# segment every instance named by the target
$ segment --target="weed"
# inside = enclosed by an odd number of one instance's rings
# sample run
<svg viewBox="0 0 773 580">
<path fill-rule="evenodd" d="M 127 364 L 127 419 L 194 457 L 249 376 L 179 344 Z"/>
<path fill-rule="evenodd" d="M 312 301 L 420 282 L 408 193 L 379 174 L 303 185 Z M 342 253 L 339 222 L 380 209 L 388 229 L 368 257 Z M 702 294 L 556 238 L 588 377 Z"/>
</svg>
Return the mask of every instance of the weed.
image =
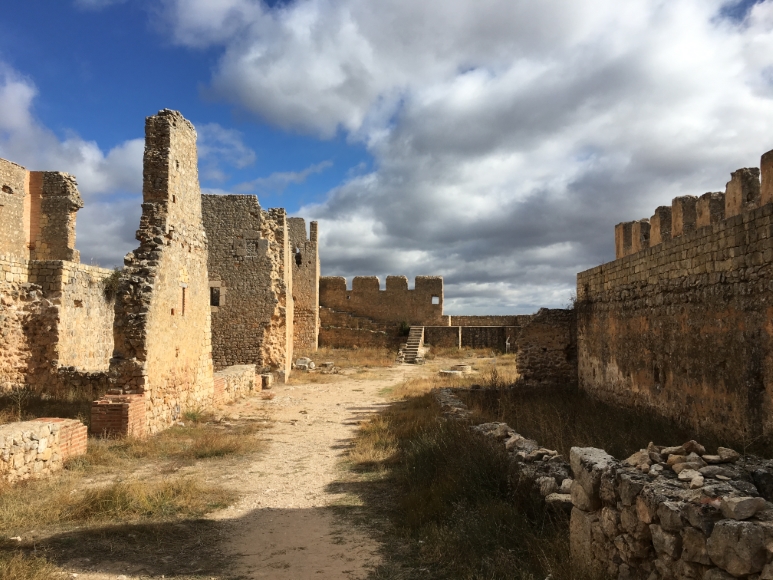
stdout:
<svg viewBox="0 0 773 580">
<path fill-rule="evenodd" d="M 60 578 L 65 578 L 64 573 L 58 570 L 46 560 L 40 557 L 26 554 L 20 551 L 14 551 L 10 552 L 0 552 L 0 580 L 54 580 Z"/>
<path fill-rule="evenodd" d="M 384 472 L 384 476 L 371 493 L 363 492 L 366 501 L 386 512 L 392 523 L 387 532 L 387 545 L 402 544 L 395 551 L 395 560 L 405 559 L 407 551 L 413 568 L 426 571 L 421 577 L 473 579 L 545 578 L 550 573 L 557 579 L 578 578 L 568 565 L 568 523 L 563 516 L 548 514 L 525 487 L 519 486 L 505 451 L 488 440 L 472 436 L 466 425 L 456 422 L 441 421 L 434 396 L 425 393 L 399 402 L 361 427 L 350 453 L 355 469 Z M 406 550 L 405 545 L 415 548 Z"/>
<path fill-rule="evenodd" d="M 657 416 L 653 411 L 645 409 L 627 409 L 613 406 L 597 400 L 574 388 L 534 388 L 515 386 L 502 389 L 489 389 L 473 391 L 460 391 L 459 395 L 480 421 L 504 421 L 519 433 L 536 440 L 542 445 L 557 450 L 567 458 L 571 446 L 588 446 L 601 448 L 618 458 L 625 458 L 644 447 L 650 442 L 669 445 L 681 443 L 690 439 L 700 440 L 707 448 L 714 448 L 722 442 L 710 433 L 698 432 L 683 424 Z M 751 449 L 764 455 L 771 454 L 762 444 L 751 445 Z"/>
<path fill-rule="evenodd" d="M 105 297 L 109 300 L 113 300 L 117 292 L 122 273 L 122 269 L 118 267 L 114 267 L 113 271 L 102 282 Z"/>
</svg>

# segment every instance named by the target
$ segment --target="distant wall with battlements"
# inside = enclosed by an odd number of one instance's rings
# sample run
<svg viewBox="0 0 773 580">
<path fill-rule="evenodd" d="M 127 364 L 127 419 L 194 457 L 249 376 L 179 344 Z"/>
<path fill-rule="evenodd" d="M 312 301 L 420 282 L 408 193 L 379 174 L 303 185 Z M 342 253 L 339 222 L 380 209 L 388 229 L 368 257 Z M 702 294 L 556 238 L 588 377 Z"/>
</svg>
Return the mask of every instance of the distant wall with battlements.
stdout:
<svg viewBox="0 0 773 580">
<path fill-rule="evenodd" d="M 292 280 L 292 286 L 294 317 L 293 327 L 294 341 L 294 349 L 299 352 L 310 353 L 317 350 L 320 319 L 319 309 L 320 265 L 318 242 L 318 222 L 312 221 L 309 225 L 310 230 L 307 236 L 306 225 L 304 218 L 288 218 L 288 229 L 290 241 Z"/>
<path fill-rule="evenodd" d="M 761 169 L 747 168 L 733 172 L 724 193 L 710 192 L 699 197 L 685 196 L 674 199 L 671 205 L 658 207 L 651 219 L 619 224 L 615 229 L 616 260 L 578 274 L 577 285 L 579 387 L 599 397 L 621 405 L 640 407 L 690 424 L 694 428 L 718 431 L 732 437 L 754 437 L 773 433 L 773 268 L 773 151 L 763 155 Z"/>
<path fill-rule="evenodd" d="M 411 325 L 448 325 L 448 317 L 443 317 L 443 279 L 439 276 L 416 276 L 414 290 L 408 290 L 408 279 L 404 276 L 387 276 L 386 281 L 386 289 L 381 291 L 378 277 L 355 277 L 352 282 L 352 286 L 349 290 L 344 277 L 321 277 L 319 285 L 319 305 L 335 310 L 369 318 L 377 322 L 406 322 Z"/>
</svg>

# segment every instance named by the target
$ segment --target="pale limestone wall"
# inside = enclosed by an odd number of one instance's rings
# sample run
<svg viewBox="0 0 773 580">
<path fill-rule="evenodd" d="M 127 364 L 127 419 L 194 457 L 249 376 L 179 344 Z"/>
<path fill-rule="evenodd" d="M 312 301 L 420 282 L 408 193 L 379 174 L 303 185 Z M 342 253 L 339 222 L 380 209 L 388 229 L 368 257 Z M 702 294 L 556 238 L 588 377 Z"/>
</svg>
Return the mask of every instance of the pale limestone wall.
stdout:
<svg viewBox="0 0 773 580">
<path fill-rule="evenodd" d="M 203 219 L 209 243 L 208 254 L 209 283 L 211 295 L 212 331 L 214 366 L 219 370 L 232 365 L 253 365 L 263 370 L 287 371 L 292 358 L 292 348 L 287 352 L 288 332 L 292 338 L 292 296 L 287 297 L 292 288 L 291 270 L 286 267 L 288 251 L 287 221 L 283 210 L 261 211 L 257 198 L 251 195 L 204 195 L 202 199 Z"/>
<path fill-rule="evenodd" d="M 338 311 L 351 313 L 357 316 L 364 316 L 378 322 L 406 322 L 412 325 L 448 325 L 448 318 L 443 316 L 443 278 L 438 276 L 417 276 L 415 280 L 415 290 L 409 290 L 407 278 L 403 276 L 388 276 L 386 282 L 386 290 L 381 290 L 378 277 L 354 277 L 351 290 L 347 289 L 345 277 L 320 277 L 319 305 Z M 433 297 L 437 303 L 433 305 Z"/>
<path fill-rule="evenodd" d="M 125 258 L 126 266 L 117 291 L 115 314 L 115 351 L 110 366 L 111 383 L 126 393 L 144 393 L 146 405 L 146 432 L 154 433 L 168 426 L 187 409 L 206 406 L 213 401 L 213 371 L 211 355 L 209 289 L 207 270 L 207 240 L 202 221 L 201 202 L 197 167 L 196 134 L 194 127 L 176 111 L 163 110 L 146 120 L 146 140 L 143 177 L 143 212 L 138 232 L 139 248 Z"/>
<path fill-rule="evenodd" d="M 30 228 L 30 238 L 31 260 L 63 260 L 79 262 L 79 253 L 75 248 L 75 234 L 76 212 L 84 206 L 79 192 L 75 178 L 66 172 L 30 172 L 30 190 L 32 207 L 31 216 L 38 219 L 32 221 Z"/>
<path fill-rule="evenodd" d="M 262 389 L 262 384 L 260 378 L 256 379 L 255 367 L 252 365 L 235 365 L 214 373 L 214 389 L 215 393 L 214 397 L 216 404 L 226 404 L 242 398 L 246 396 L 253 391 Z"/>
<path fill-rule="evenodd" d="M 305 220 L 302 218 L 288 218 L 288 226 L 292 256 L 294 324 L 294 347 L 297 352 L 311 353 L 317 350 L 319 330 L 319 289 L 320 263 L 318 249 L 318 227 L 317 222 L 310 222 L 310 234 L 307 238 Z"/>
<path fill-rule="evenodd" d="M 29 173 L 25 168 L 4 159 L 0 159 L 0 256 L 16 259 L 29 259 L 28 243 L 29 239 Z"/>
</svg>

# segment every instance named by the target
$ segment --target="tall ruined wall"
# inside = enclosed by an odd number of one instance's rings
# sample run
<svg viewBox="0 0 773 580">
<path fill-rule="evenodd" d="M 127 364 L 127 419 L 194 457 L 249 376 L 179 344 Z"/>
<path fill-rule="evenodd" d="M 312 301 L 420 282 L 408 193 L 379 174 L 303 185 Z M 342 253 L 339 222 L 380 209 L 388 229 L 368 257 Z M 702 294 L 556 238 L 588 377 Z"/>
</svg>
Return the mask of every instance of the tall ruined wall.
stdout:
<svg viewBox="0 0 773 580">
<path fill-rule="evenodd" d="M 304 218 L 288 218 L 288 227 L 292 257 L 293 300 L 294 314 L 293 330 L 294 334 L 294 348 L 298 351 L 309 353 L 317 350 L 319 329 L 319 293 L 320 263 L 318 249 L 318 222 L 310 222 L 310 234 L 307 238 L 305 222 Z"/>
<path fill-rule="evenodd" d="M 212 348 L 214 365 L 217 370 L 233 365 L 255 365 L 260 368 L 269 367 L 275 370 L 285 370 L 293 355 L 286 353 L 287 333 L 287 309 L 288 273 L 285 269 L 285 219 L 283 213 L 273 210 L 266 212 L 261 210 L 257 197 L 250 195 L 203 195 L 202 200 L 203 221 L 209 243 L 208 263 L 212 325 Z"/>
<path fill-rule="evenodd" d="M 0 255 L 10 259 L 29 259 L 29 173 L 25 168 L 4 159 L 0 159 Z"/>
<path fill-rule="evenodd" d="M 380 290 L 379 278 L 375 277 L 354 277 L 352 284 L 352 290 L 347 290 L 345 277 L 320 277 L 319 305 L 338 311 L 349 312 L 357 316 L 364 316 L 378 322 L 406 322 L 412 325 L 448 325 L 448 318 L 443 316 L 443 278 L 438 276 L 417 276 L 415 280 L 415 290 L 409 290 L 407 277 L 401 276 L 388 276 L 386 280 L 386 290 Z"/>
<path fill-rule="evenodd" d="M 579 387 L 599 397 L 622 405 L 647 407 L 665 416 L 686 421 L 694 427 L 730 436 L 770 434 L 773 384 L 773 207 L 770 203 L 753 210 L 746 204 L 742 213 L 698 227 L 682 228 L 683 234 L 676 237 L 659 236 L 661 243 L 577 275 Z M 759 196 L 760 184 L 744 179 L 753 171 L 743 170 L 734 173 L 731 183 L 739 181 L 748 190 L 743 199 L 766 201 Z M 773 168 L 763 160 L 762 190 L 773 192 Z M 716 194 L 706 194 L 707 204 Z M 683 197 L 674 203 L 684 203 Z"/>
<path fill-rule="evenodd" d="M 169 425 L 186 409 L 205 405 L 213 396 L 213 372 L 211 355 L 209 289 L 207 270 L 207 239 L 202 222 L 201 199 L 198 177 L 195 128 L 180 113 L 166 109 L 146 119 L 146 139 L 143 176 L 143 211 L 137 236 L 141 246 L 125 258 L 125 267 L 116 296 L 114 337 L 115 345 L 110 367 L 111 382 L 115 389 L 144 395 L 146 431 L 153 433 Z"/>
<path fill-rule="evenodd" d="M 83 205 L 75 178 L 67 173 L 34 171 L 30 173 L 29 183 L 30 199 L 30 258 L 34 260 L 62 260 L 79 262 L 79 253 L 75 248 L 75 235 L 76 213 Z"/>
<path fill-rule="evenodd" d="M 39 290 L 24 284 L 0 281 L 0 392 L 12 389 L 26 384 L 26 375 L 31 353 L 30 346 L 25 328 L 36 309 L 35 299 L 39 299 Z"/>
</svg>

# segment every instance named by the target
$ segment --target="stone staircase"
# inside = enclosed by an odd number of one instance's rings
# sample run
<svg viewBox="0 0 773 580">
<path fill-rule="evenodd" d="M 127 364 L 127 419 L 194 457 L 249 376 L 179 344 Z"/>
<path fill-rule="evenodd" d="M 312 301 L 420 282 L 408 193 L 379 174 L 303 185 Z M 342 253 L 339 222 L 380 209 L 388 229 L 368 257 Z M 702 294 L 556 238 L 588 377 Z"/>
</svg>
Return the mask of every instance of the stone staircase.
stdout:
<svg viewBox="0 0 773 580">
<path fill-rule="evenodd" d="M 424 336 L 424 326 L 412 326 L 406 343 L 401 350 L 403 357 L 403 362 L 411 364 L 423 364 L 424 362 L 423 344 Z"/>
</svg>

